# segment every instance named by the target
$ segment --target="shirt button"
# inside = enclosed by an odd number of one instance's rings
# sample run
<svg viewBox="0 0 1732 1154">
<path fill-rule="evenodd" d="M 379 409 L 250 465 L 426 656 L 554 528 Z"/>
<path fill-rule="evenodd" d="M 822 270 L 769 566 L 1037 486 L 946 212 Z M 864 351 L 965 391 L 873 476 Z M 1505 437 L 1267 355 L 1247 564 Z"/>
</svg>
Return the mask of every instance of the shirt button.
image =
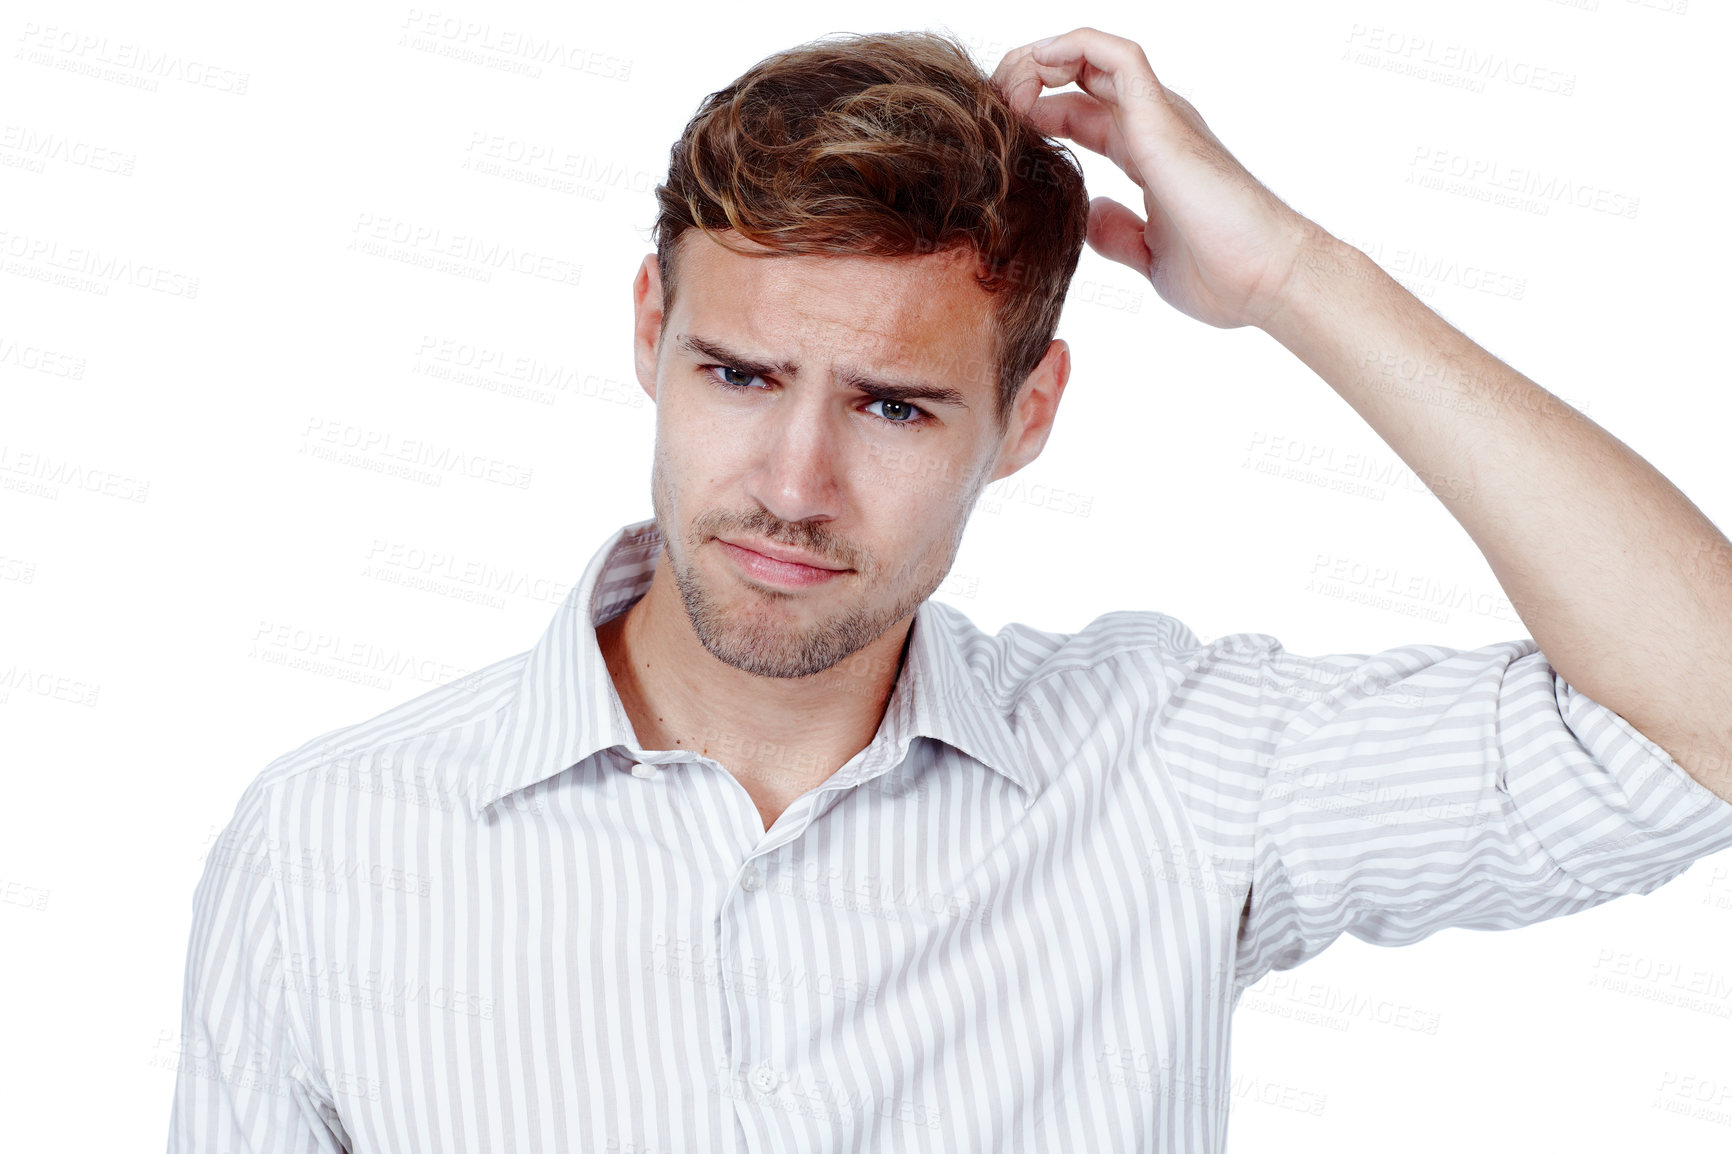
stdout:
<svg viewBox="0 0 1732 1154">
<path fill-rule="evenodd" d="M 776 1071 L 767 1064 L 759 1064 L 752 1076 L 753 1085 L 758 1089 L 765 1092 L 773 1091 L 779 1083 L 779 1077 Z"/>
<path fill-rule="evenodd" d="M 633 765 L 631 772 L 635 777 L 647 780 L 655 780 L 661 772 L 659 768 L 648 764 L 638 763 Z"/>
<path fill-rule="evenodd" d="M 758 889 L 761 883 L 760 876 L 755 868 L 748 867 L 743 873 L 740 884 L 743 889 L 749 892 Z"/>
</svg>

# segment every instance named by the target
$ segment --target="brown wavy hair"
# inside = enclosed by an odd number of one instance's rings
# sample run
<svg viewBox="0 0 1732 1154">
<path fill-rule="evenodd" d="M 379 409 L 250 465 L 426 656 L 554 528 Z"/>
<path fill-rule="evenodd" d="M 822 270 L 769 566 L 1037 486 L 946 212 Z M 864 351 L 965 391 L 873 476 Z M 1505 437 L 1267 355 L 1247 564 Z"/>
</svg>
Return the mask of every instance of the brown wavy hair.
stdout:
<svg viewBox="0 0 1732 1154">
<path fill-rule="evenodd" d="M 967 248 L 976 253 L 976 284 L 996 297 L 991 315 L 996 347 L 996 417 L 1003 430 L 1019 388 L 1051 342 L 1086 237 L 1088 199 L 1076 157 L 1011 108 L 961 44 L 943 34 L 917 31 L 825 37 L 769 56 L 702 102 L 671 150 L 668 179 L 655 189 L 660 208 L 652 231 L 667 315 L 677 287 L 676 242 L 693 226 L 734 252 L 748 252 L 715 234 L 723 228 L 784 254 L 904 256 Z"/>
</svg>

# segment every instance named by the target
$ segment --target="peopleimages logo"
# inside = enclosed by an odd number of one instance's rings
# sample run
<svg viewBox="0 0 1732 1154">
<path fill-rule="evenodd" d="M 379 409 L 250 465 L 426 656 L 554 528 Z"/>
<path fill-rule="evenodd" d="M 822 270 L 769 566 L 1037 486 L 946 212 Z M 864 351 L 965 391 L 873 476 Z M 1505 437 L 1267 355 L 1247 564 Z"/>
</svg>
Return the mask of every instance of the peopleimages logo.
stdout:
<svg viewBox="0 0 1732 1154">
<path fill-rule="evenodd" d="M 573 288 L 581 281 L 582 264 L 526 248 L 490 240 L 471 233 L 450 232 L 442 228 L 361 211 L 352 229 L 349 250 L 489 282 L 494 271 L 503 270 Z"/>
<path fill-rule="evenodd" d="M 410 479 L 431 479 L 435 485 L 451 474 L 522 489 L 530 487 L 534 469 L 418 438 L 399 438 L 393 431 L 367 428 L 337 419 L 314 417 L 308 419 L 299 453 L 364 468 L 370 459 L 373 463 L 392 462 L 421 471 Z"/>
<path fill-rule="evenodd" d="M 1637 197 L 1531 168 L 1507 165 L 1499 159 L 1475 156 L 1419 144 L 1410 162 L 1406 182 L 1465 195 L 1545 215 L 1553 203 L 1562 203 L 1634 220 L 1641 202 Z M 1499 198 L 1499 190 L 1515 195 Z"/>
<path fill-rule="evenodd" d="M 157 91 L 161 80 L 173 80 L 231 95 L 246 95 L 250 74 L 172 53 L 106 36 L 28 21 L 18 37 L 22 47 L 17 58 L 58 69 L 112 81 L 151 92 Z"/>
<path fill-rule="evenodd" d="M 1305 591 L 1445 623 L 1453 610 L 1465 610 L 1479 616 L 1519 626 L 1524 624 L 1507 597 L 1500 592 L 1459 581 L 1443 582 L 1423 574 L 1409 573 L 1404 575 L 1400 567 L 1370 564 L 1356 559 L 1320 553 L 1316 556 Z"/>
<path fill-rule="evenodd" d="M 544 65 L 609 80 L 627 82 L 630 78 L 634 61 L 526 30 L 411 8 L 402 21 L 398 46 L 538 79 Z"/>
</svg>

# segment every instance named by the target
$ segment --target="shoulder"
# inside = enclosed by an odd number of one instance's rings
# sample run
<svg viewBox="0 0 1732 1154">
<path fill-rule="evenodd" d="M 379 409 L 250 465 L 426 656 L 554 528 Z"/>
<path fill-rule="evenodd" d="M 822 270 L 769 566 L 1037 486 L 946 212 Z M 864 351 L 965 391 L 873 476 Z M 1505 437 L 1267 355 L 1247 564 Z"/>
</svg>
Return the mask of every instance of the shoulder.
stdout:
<svg viewBox="0 0 1732 1154">
<path fill-rule="evenodd" d="M 1218 660 L 1261 659 L 1281 652 L 1280 642 L 1268 634 L 1246 632 L 1224 635 L 1205 645 L 1185 622 L 1171 615 L 1151 610 L 1116 610 L 1099 615 L 1075 632 L 1052 631 L 1021 623 L 1008 623 L 995 634 L 987 634 L 956 608 L 935 601 L 936 615 L 980 686 L 995 699 L 1010 704 L 1037 687 L 1054 682 L 1138 674 L 1168 683 L 1201 664 Z"/>
<path fill-rule="evenodd" d="M 530 654 L 526 650 L 427 691 L 367 719 L 324 732 L 273 759 L 250 781 L 237 808 L 236 819 L 275 824 L 267 815 L 285 801 L 295 797 L 294 809 L 304 810 L 314 797 L 334 787 L 373 793 L 377 797 L 404 798 L 411 786 L 426 796 L 451 795 L 469 773 L 480 773 L 498 714 L 513 701 Z"/>
</svg>

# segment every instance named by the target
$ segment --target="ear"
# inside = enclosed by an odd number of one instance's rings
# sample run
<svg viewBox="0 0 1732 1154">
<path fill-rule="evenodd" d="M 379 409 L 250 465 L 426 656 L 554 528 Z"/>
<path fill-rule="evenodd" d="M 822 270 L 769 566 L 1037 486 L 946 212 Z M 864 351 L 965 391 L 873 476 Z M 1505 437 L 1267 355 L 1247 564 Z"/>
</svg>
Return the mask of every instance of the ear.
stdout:
<svg viewBox="0 0 1732 1154">
<path fill-rule="evenodd" d="M 1054 339 L 1048 346 L 1041 360 L 1021 386 L 1005 431 L 998 462 L 991 477 L 994 481 L 1010 475 L 1034 460 L 1041 452 L 1049 434 L 1070 372 L 1068 346 L 1065 341 Z"/>
<path fill-rule="evenodd" d="M 658 349 L 663 319 L 663 296 L 656 254 L 652 253 L 645 257 L 633 282 L 634 334 L 634 365 L 639 382 L 652 401 L 656 401 L 656 390 L 658 366 Z"/>
</svg>

